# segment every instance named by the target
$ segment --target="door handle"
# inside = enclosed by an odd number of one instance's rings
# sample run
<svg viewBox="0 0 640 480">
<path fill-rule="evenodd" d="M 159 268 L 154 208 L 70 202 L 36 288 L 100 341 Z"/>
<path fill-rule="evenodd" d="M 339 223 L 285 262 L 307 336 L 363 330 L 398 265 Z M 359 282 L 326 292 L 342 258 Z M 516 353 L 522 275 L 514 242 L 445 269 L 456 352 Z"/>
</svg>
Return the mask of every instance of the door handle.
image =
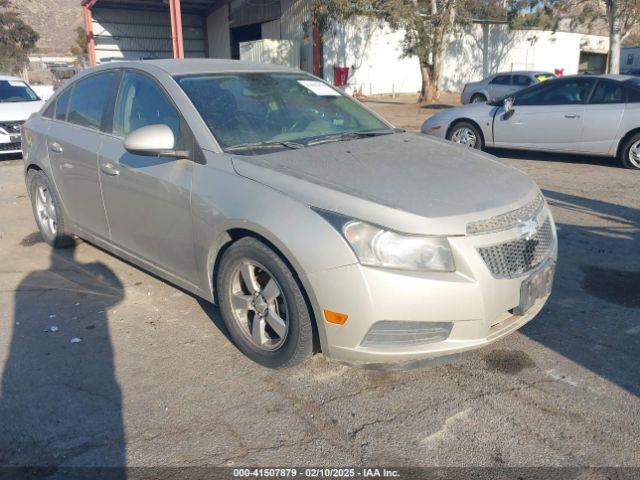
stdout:
<svg viewBox="0 0 640 480">
<path fill-rule="evenodd" d="M 52 142 L 49 146 L 50 150 L 55 153 L 59 153 L 57 154 L 63 153 L 63 148 L 60 144 L 56 142 Z"/>
<path fill-rule="evenodd" d="M 565 114 L 564 117 L 568 119 L 573 119 L 580 118 L 580 115 L 574 114 Z"/>
<path fill-rule="evenodd" d="M 106 162 L 108 163 L 101 164 L 100 167 L 101 171 L 106 174 L 111 176 L 115 176 L 119 175 L 119 171 L 116 167 L 112 162 Z"/>
</svg>

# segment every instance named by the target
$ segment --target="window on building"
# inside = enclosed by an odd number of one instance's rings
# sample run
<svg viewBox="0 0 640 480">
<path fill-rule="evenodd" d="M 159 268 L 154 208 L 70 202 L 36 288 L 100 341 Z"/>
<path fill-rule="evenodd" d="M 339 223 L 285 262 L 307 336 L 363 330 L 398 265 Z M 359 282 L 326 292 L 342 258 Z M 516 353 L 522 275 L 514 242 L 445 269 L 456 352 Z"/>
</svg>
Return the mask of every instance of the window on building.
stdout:
<svg viewBox="0 0 640 480">
<path fill-rule="evenodd" d="M 634 59 L 634 55 L 633 53 L 629 53 L 627 56 L 626 64 L 629 65 L 633 65 Z"/>
</svg>

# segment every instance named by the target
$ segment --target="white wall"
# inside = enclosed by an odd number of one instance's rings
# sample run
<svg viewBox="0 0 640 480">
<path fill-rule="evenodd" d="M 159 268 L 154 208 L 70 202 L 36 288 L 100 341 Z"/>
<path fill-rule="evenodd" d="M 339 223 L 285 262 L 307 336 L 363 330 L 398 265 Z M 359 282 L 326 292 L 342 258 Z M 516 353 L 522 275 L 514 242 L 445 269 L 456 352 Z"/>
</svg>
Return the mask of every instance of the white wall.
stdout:
<svg viewBox="0 0 640 480">
<path fill-rule="evenodd" d="M 400 58 L 402 54 L 400 46 L 403 36 L 403 32 L 391 30 L 385 22 L 362 18 L 356 18 L 344 24 L 335 24 L 332 29 L 324 34 L 324 77 L 333 83 L 335 66 L 350 67 L 347 91 L 353 93 L 361 88 L 365 95 L 395 92 L 418 92 L 421 84 L 419 64 L 417 58 Z"/>
<path fill-rule="evenodd" d="M 224 4 L 209 15 L 206 22 L 207 28 L 208 44 L 209 56 L 213 58 L 231 59 L 231 45 L 229 23 L 229 8 L 228 4 Z"/>
<path fill-rule="evenodd" d="M 522 30 L 510 31 L 506 25 L 490 25 L 488 33 L 489 37 L 487 58 L 488 74 L 504 71 L 521 70 L 539 70 L 552 72 L 556 69 L 564 69 L 565 76 L 578 73 L 580 54 L 581 50 L 596 53 L 606 53 L 608 49 L 608 38 L 606 37 L 574 33 L 531 30 Z M 457 37 L 452 37 L 447 48 L 441 78 L 441 87 L 447 91 L 460 91 L 467 82 L 483 79 L 483 40 L 482 27 L 476 24 L 464 34 Z"/>
</svg>

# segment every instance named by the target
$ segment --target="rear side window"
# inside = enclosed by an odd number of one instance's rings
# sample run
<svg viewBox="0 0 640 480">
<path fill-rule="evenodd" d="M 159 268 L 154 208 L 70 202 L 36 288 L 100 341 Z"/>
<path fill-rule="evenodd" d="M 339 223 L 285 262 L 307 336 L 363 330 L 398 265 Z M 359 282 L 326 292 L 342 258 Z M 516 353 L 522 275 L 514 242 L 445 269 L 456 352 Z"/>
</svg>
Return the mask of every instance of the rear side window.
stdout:
<svg viewBox="0 0 640 480">
<path fill-rule="evenodd" d="M 108 98 L 111 85 L 114 78 L 115 72 L 109 72 L 90 77 L 75 84 L 71 98 L 67 117 L 67 121 L 74 124 L 95 129 L 100 129 L 105 106 Z"/>
<path fill-rule="evenodd" d="M 176 139 L 180 138 L 180 117 L 175 109 L 159 86 L 146 75 L 134 72 L 124 72 L 114 109 L 113 132 L 122 135 L 126 135 L 135 130 L 148 125 L 161 124 L 168 125 L 173 131 Z"/>
<path fill-rule="evenodd" d="M 497 75 L 490 83 L 493 85 L 510 85 L 511 83 L 511 76 L 509 75 Z"/>
<path fill-rule="evenodd" d="M 612 82 L 606 82 L 600 81 L 596 87 L 592 96 L 589 102 L 591 104 L 611 104 L 624 103 L 624 88 L 622 85 Z"/>
<path fill-rule="evenodd" d="M 627 91 L 627 102 L 630 103 L 640 103 L 640 90 L 632 88 L 628 88 Z"/>
<path fill-rule="evenodd" d="M 55 120 L 66 121 L 66 115 L 69 101 L 70 93 L 72 89 L 69 89 L 61 95 L 58 99 L 56 103 L 55 114 Z"/>
</svg>

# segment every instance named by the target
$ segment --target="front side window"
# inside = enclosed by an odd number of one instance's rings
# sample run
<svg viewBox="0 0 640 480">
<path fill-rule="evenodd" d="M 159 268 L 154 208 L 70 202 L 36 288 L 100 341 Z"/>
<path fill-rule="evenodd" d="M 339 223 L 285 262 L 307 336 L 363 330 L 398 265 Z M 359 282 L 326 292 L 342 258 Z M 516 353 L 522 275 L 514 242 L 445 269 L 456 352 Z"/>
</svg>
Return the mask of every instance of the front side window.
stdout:
<svg viewBox="0 0 640 480">
<path fill-rule="evenodd" d="M 177 81 L 190 99 L 220 144 L 225 149 L 249 144 L 275 142 L 295 142 L 302 144 L 324 137 L 343 134 L 377 134 L 394 133 L 391 128 L 356 102 L 324 83 L 304 74 L 274 73 L 249 73 L 245 74 L 209 74 L 178 77 Z"/>
<path fill-rule="evenodd" d="M 531 85 L 534 81 L 529 77 L 525 75 L 515 75 L 514 78 L 514 85 L 525 87 Z"/>
<path fill-rule="evenodd" d="M 627 102 L 630 103 L 640 103 L 640 89 L 632 88 L 628 88 L 627 91 Z"/>
<path fill-rule="evenodd" d="M 624 87 L 620 84 L 612 82 L 600 81 L 596 87 L 589 103 L 592 104 L 608 104 L 625 103 L 625 98 Z"/>
<path fill-rule="evenodd" d="M 176 139 L 179 139 L 180 127 L 180 117 L 159 86 L 151 79 L 143 74 L 135 72 L 125 72 L 122 78 L 114 110 L 113 133 L 124 136 L 135 130 L 149 125 L 162 124 L 169 126 L 173 131 Z"/>
<path fill-rule="evenodd" d="M 40 100 L 39 98 L 35 93 L 27 84 L 20 80 L 0 80 L 0 103 L 30 102 Z"/>
<path fill-rule="evenodd" d="M 77 82 L 74 86 L 70 101 L 67 117 L 67 121 L 74 124 L 95 129 L 100 129 L 102 121 L 103 112 L 106 105 L 115 72 L 106 72 L 108 73 L 99 74 Z"/>
<path fill-rule="evenodd" d="M 543 105 L 571 105 L 582 104 L 585 102 L 593 83 L 593 80 L 580 78 L 559 81 L 558 80 L 545 82 L 523 91 L 515 95 L 514 105 L 524 106 Z"/>
<path fill-rule="evenodd" d="M 493 85 L 510 85 L 511 83 L 511 76 L 509 75 L 499 75 L 489 82 Z"/>
</svg>

